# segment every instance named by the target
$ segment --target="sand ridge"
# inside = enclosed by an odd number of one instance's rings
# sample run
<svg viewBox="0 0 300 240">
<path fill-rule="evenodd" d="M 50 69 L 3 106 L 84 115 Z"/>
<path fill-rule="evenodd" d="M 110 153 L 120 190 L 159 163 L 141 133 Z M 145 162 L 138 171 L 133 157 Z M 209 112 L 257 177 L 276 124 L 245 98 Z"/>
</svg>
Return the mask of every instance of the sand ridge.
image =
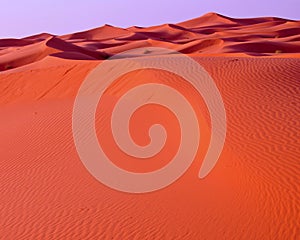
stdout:
<svg viewBox="0 0 300 240">
<path fill-rule="evenodd" d="M 45 33 L 21 39 L 6 39 L 0 40 L 0 71 L 4 71 L 38 61 L 48 56 L 54 56 L 60 58 L 83 60 L 91 60 L 104 59 L 115 54 L 137 47 L 148 47 L 152 46 L 159 47 L 167 47 L 183 53 L 206 54 L 238 53 L 240 52 L 252 56 L 273 56 L 282 53 L 300 53 L 300 22 L 298 21 L 270 17 L 246 19 L 237 19 L 231 18 L 215 13 L 209 13 L 201 17 L 177 24 L 164 24 L 159 26 L 149 27 L 130 27 L 125 29 L 107 25 L 87 31 L 59 36 L 55 36 Z M 37 45 L 35 44 L 39 44 L 39 51 L 36 53 Z"/>
<path fill-rule="evenodd" d="M 275 18 L 234 19 L 211 13 L 202 17 L 178 24 L 167 24 L 147 28 L 133 27 L 126 29 L 115 28 L 109 25 L 89 31 L 61 36 L 42 34 L 18 40 L 0 40 L 0 150 L 0 239 L 204 239 L 298 239 L 300 235 L 300 160 L 300 67 L 299 22 Z M 104 127 L 112 106 L 125 91 L 142 82 L 155 81 L 173 86 L 192 101 L 201 120 L 201 147 L 191 167 L 177 182 L 162 190 L 146 194 L 127 194 L 113 190 L 95 180 L 84 167 L 76 151 L 72 133 L 72 114 L 75 97 L 82 82 L 91 71 L 108 56 L 139 46 L 165 46 L 187 54 L 204 67 L 214 80 L 223 98 L 227 116 L 227 136 L 224 148 L 218 163 L 208 177 L 202 180 L 197 177 L 209 139 L 211 129 L 209 116 L 201 99 L 188 84 L 183 84 L 178 76 L 160 71 L 138 70 L 121 77 L 107 92 L 99 106 L 95 125 L 98 134 L 106 134 L 109 129 Z M 163 125 L 170 123 L 167 130 L 176 137 L 178 127 L 172 116 L 167 112 L 150 119 L 150 113 L 155 110 L 150 108 L 136 115 L 132 122 L 137 126 L 133 135 L 142 143 L 147 140 L 143 131 L 147 125 L 148 118 L 152 121 L 164 117 Z M 139 166 L 129 159 L 128 162 L 116 161 L 121 166 L 136 171 L 152 170 L 165 164 L 164 160 Z M 174 154 L 174 150 L 179 145 L 176 140 L 165 146 L 172 149 L 164 151 L 164 157 Z M 104 148 L 112 150 L 111 135 Z M 160 56 L 160 61 L 165 61 L 168 56 Z M 183 63 L 177 60 L 178 69 Z M 147 121 L 142 120 L 147 115 Z"/>
</svg>

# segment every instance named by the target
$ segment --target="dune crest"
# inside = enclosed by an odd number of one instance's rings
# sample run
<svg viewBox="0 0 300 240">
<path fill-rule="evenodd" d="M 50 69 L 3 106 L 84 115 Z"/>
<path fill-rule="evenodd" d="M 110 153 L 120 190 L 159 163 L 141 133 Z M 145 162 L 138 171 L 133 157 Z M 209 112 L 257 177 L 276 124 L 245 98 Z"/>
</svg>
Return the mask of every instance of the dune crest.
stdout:
<svg viewBox="0 0 300 240">
<path fill-rule="evenodd" d="M 149 27 L 132 27 L 125 29 L 107 25 L 87 31 L 59 36 L 55 36 L 45 33 L 40 34 L 21 39 L 4 39 L 0 40 L 0 71 L 4 71 L 38 61 L 47 56 L 77 60 L 96 60 L 103 59 L 126 50 L 141 46 L 152 46 L 156 47 L 165 46 L 183 53 L 204 54 L 229 54 L 241 52 L 249 56 L 269 56 L 300 53 L 300 21 L 291 20 L 271 17 L 266 17 L 243 19 L 236 19 L 228 17 L 215 13 L 208 13 L 198 18 L 176 24 L 164 24 L 159 26 Z M 47 47 L 50 44 L 57 51 L 49 52 L 48 48 L 40 49 L 38 57 L 32 57 L 32 54 L 24 55 L 23 51 L 30 52 L 36 52 L 36 44 L 48 40 Z M 204 47 L 209 44 L 211 47 Z"/>
<path fill-rule="evenodd" d="M 209 239 L 300 239 L 300 66 L 300 22 L 276 18 L 234 19 L 214 13 L 210 13 L 198 18 L 176 24 L 166 24 L 145 28 L 141 27 L 119 28 L 108 25 L 87 31 L 59 36 L 44 33 L 21 39 L 0 39 L 0 239 L 174 239 L 182 240 Z M 174 69 L 186 69 L 193 73 L 196 68 L 189 68 L 178 55 L 147 49 L 153 46 L 172 49 L 185 54 L 201 65 L 213 79 L 222 97 L 226 112 L 227 135 L 224 147 L 216 166 L 206 178 L 199 179 L 198 174 L 211 138 L 212 126 L 210 113 L 202 97 L 188 81 L 173 73 L 150 68 L 135 70 L 121 76 L 106 89 L 98 103 L 94 126 L 101 145 L 114 164 L 128 171 L 143 173 L 165 167 L 177 153 L 181 135 L 179 122 L 173 112 L 161 105 L 147 104 L 136 110 L 130 119 L 129 132 L 136 143 L 145 146 L 150 142 L 148 130 L 152 123 L 165 125 L 167 140 L 163 150 L 149 159 L 136 159 L 118 148 L 110 127 L 112 111 L 118 100 L 135 87 L 150 83 L 155 83 L 173 88 L 190 102 L 199 121 L 200 145 L 193 162 L 187 171 L 174 183 L 163 189 L 145 194 L 132 194 L 116 191 L 100 183 L 88 172 L 80 158 L 74 143 L 72 117 L 75 98 L 83 82 L 91 71 L 109 57 L 130 49 L 136 50 L 125 58 L 140 56 L 139 60 L 157 59 L 159 67 L 172 62 Z M 134 101 L 140 97 L 149 101 L 161 91 L 154 87 L 139 94 Z M 83 126 L 82 132 L 86 143 L 90 143 Z M 86 92 L 92 92 L 94 85 L 90 84 Z M 164 99 L 169 100 L 169 95 L 163 94 Z M 120 62 L 110 59 L 110 63 Z"/>
</svg>

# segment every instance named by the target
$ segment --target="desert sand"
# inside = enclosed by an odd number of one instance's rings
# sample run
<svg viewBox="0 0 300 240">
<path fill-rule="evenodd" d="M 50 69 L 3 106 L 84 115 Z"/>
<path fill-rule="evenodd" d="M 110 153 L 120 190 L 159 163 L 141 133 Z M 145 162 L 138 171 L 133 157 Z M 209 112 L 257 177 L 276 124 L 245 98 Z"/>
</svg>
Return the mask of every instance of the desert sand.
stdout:
<svg viewBox="0 0 300 240">
<path fill-rule="evenodd" d="M 0 39 L 0 159 L 0 239 L 190 239 L 300 239 L 300 50 L 300 22 L 270 17 L 247 19 L 234 19 L 214 13 L 209 13 L 201 17 L 177 24 L 168 24 L 144 28 L 134 26 L 126 29 L 106 25 L 92 30 L 60 36 L 45 33 L 21 39 Z M 158 161 L 139 162 L 124 156 L 114 143 L 109 124 L 108 113 L 121 95 L 133 86 L 152 81 L 173 85 L 192 102 L 199 119 L 201 131 L 201 145 L 193 163 L 186 173 L 175 183 L 158 191 L 142 194 L 132 194 L 116 191 L 98 182 L 84 167 L 75 149 L 72 132 L 72 114 L 75 97 L 82 82 L 91 70 L 110 56 L 133 48 L 154 46 L 169 48 L 187 54 L 204 67 L 213 78 L 223 98 L 227 116 L 227 133 L 225 145 L 217 165 L 205 179 L 198 179 L 198 173 L 209 141 L 210 127 L 209 116 L 200 97 L 177 76 L 164 72 L 158 73 L 154 70 L 138 70 L 121 77 L 107 92 L 97 111 L 97 134 L 108 136 L 102 144 L 107 153 L 118 158 L 114 162 L 129 171 L 142 172 L 151 171 L 159 168 L 172 158 L 179 144 L 178 125 L 172 114 L 165 112 L 157 117 L 156 112 L 163 110 L 153 107 L 145 110 L 133 119 L 134 136 L 140 144 L 146 144 L 145 131 L 149 124 L 158 121 L 163 124 L 173 140 L 168 142 Z"/>
</svg>

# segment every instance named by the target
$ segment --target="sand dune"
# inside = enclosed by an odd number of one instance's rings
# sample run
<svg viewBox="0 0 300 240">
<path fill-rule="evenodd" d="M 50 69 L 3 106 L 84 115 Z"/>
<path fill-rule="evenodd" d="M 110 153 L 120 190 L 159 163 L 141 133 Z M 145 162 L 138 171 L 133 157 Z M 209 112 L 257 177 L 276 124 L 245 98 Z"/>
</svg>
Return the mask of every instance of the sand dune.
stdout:
<svg viewBox="0 0 300 240">
<path fill-rule="evenodd" d="M 300 80 L 300 22 L 276 18 L 234 19 L 213 13 L 209 13 L 199 18 L 176 24 L 167 24 L 148 28 L 134 27 L 123 29 L 107 25 L 93 30 L 61 36 L 41 34 L 21 39 L 0 39 L 0 158 L 0 239 L 215 239 L 299 239 L 300 235 Z M 176 152 L 180 133 L 178 123 L 171 113 L 154 105 L 143 109 L 132 118 L 134 129 L 133 136 L 142 146 L 149 141 L 145 129 L 153 122 L 161 122 L 170 136 L 160 159 L 156 161 L 138 161 L 125 154 L 116 146 L 111 133 L 109 117 L 115 104 L 124 93 L 135 86 L 153 81 L 173 87 L 183 94 L 194 107 L 200 122 L 201 144 L 193 163 L 186 173 L 173 184 L 162 190 L 145 194 L 128 194 L 113 190 L 95 180 L 82 164 L 75 147 L 72 132 L 72 114 L 75 97 L 82 82 L 91 70 L 109 56 L 134 48 L 153 46 L 166 47 L 187 54 L 204 67 L 215 81 L 224 101 L 227 117 L 227 135 L 225 145 L 217 165 L 205 179 L 198 179 L 198 172 L 208 146 L 211 130 L 210 117 L 202 98 L 198 96 L 193 87 L 174 74 L 150 69 L 134 71 L 122 76 L 105 93 L 98 106 L 95 125 L 98 135 L 106 136 L 100 142 L 116 164 L 129 171 L 144 172 L 160 168 L 166 164 Z M 170 59 L 167 54 L 159 57 L 162 64 Z M 182 68 L 183 62 L 178 58 L 176 68 Z"/>
<path fill-rule="evenodd" d="M 218 54 L 242 52 L 251 56 L 271 56 L 281 53 L 299 53 L 300 43 L 300 22 L 291 20 L 270 17 L 247 19 L 237 19 L 231 18 L 214 13 L 209 13 L 201 17 L 177 24 L 164 24 L 159 26 L 149 27 L 132 27 L 124 29 L 107 25 L 87 31 L 60 36 L 55 36 L 44 33 L 22 39 L 4 39 L 0 40 L 0 54 L 1 58 L 6 60 L 0 60 L 0 70 L 2 71 L 20 66 L 40 60 L 44 57 L 53 53 L 46 48 L 39 50 L 39 57 L 28 56 L 29 60 L 18 60 L 21 54 L 23 59 L 28 57 L 23 57 L 23 52 L 16 53 L 16 50 L 35 51 L 37 43 L 47 41 L 46 45 L 57 50 L 53 56 L 60 58 L 79 60 L 103 59 L 115 54 L 134 47 L 141 46 L 165 46 L 184 53 Z M 12 52 L 14 57 L 9 57 Z"/>
</svg>

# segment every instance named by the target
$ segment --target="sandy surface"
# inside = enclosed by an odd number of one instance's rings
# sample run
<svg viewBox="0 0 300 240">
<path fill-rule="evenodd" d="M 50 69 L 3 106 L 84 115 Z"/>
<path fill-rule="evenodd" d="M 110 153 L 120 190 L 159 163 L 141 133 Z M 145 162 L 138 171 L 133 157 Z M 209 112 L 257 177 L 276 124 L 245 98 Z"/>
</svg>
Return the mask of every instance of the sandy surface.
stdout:
<svg viewBox="0 0 300 240">
<path fill-rule="evenodd" d="M 106 25 L 89 31 L 61 36 L 42 34 L 22 39 L 0 39 L 0 160 L 0 239 L 300 239 L 300 231 L 300 35 L 300 22 L 276 18 L 234 19 L 211 13 L 199 18 L 177 24 L 168 24 L 146 28 L 134 27 L 123 29 Z M 83 80 L 91 70 L 108 57 L 129 49 L 152 46 L 169 48 L 187 54 L 204 67 L 213 78 L 223 98 L 227 116 L 227 136 L 223 151 L 217 164 L 211 173 L 204 179 L 198 179 L 198 173 L 209 141 L 210 129 L 209 115 L 200 96 L 179 77 L 166 72 L 150 70 L 138 70 L 121 77 L 106 93 L 97 109 L 96 124 L 97 134 L 108 136 L 102 143 L 104 148 L 120 167 L 131 171 L 140 172 L 152 171 L 165 165 L 176 152 L 180 133 L 178 123 L 171 113 L 155 106 L 145 109 L 133 119 L 132 130 L 134 138 L 142 145 L 147 143 L 144 130 L 154 122 L 159 122 L 166 126 L 167 133 L 171 136 L 159 160 L 142 163 L 124 156 L 114 143 L 109 127 L 108 114 L 121 95 L 134 86 L 152 81 L 173 86 L 192 103 L 199 119 L 201 132 L 201 145 L 192 165 L 180 179 L 165 189 L 145 194 L 130 194 L 116 191 L 98 182 L 86 169 L 79 158 L 74 144 L 72 130 L 72 112 L 76 94 Z M 161 62 L 167 56 L 160 56 Z M 158 118 L 156 111 L 162 111 Z M 177 67 L 182 67 L 179 59 Z"/>
</svg>

